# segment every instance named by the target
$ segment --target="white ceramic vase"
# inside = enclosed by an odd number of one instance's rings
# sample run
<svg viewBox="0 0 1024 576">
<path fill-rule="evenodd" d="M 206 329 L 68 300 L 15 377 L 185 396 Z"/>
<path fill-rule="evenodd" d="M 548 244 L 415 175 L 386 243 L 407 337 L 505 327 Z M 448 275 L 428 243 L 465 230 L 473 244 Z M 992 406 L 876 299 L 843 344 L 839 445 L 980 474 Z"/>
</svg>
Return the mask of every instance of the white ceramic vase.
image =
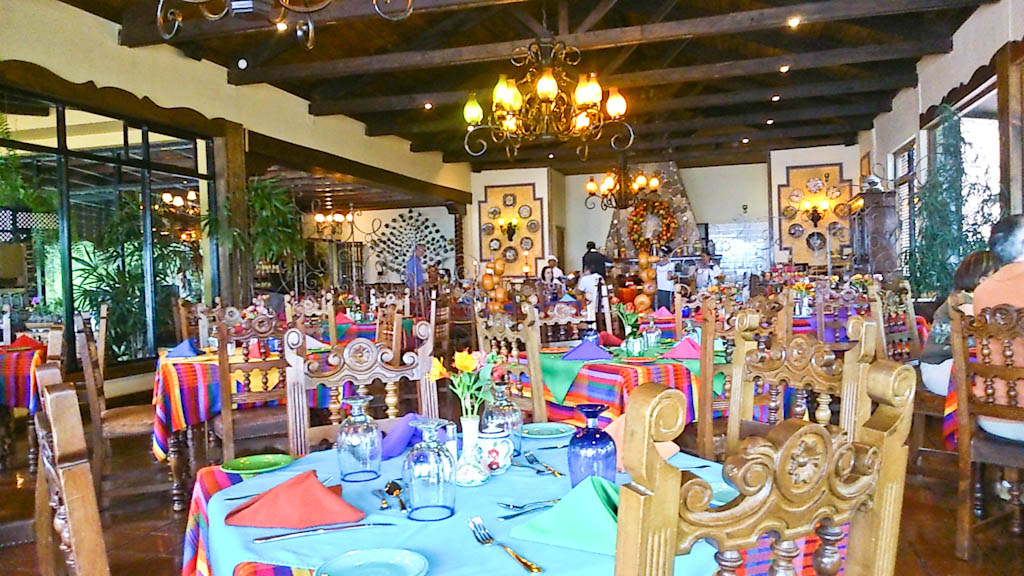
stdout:
<svg viewBox="0 0 1024 576">
<path fill-rule="evenodd" d="M 463 441 L 462 450 L 455 469 L 455 481 L 457 485 L 467 487 L 478 486 L 486 483 L 490 476 L 490 472 L 481 462 L 478 456 L 476 448 L 479 436 L 479 416 L 464 416 L 459 419 L 462 426 L 462 437 Z"/>
</svg>

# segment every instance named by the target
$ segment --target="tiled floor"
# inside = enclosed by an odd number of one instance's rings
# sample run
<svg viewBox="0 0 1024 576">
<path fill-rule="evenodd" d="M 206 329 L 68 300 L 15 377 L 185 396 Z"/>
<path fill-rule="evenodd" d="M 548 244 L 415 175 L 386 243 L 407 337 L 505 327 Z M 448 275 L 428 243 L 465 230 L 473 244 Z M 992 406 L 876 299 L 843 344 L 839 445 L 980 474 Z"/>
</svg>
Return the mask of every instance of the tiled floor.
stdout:
<svg viewBox="0 0 1024 576">
<path fill-rule="evenodd" d="M 972 563 L 961 562 L 952 554 L 955 528 L 955 474 L 950 461 L 936 460 L 931 461 L 940 469 L 926 477 L 915 475 L 908 478 L 902 518 L 901 546 L 896 569 L 897 576 L 996 575 L 1024 574 L 1024 538 L 1011 536 L 1004 525 L 997 525 L 982 534 Z M 180 573 L 182 542 L 186 515 L 171 513 L 169 496 L 157 495 L 115 502 L 103 515 L 107 548 L 114 575 L 172 576 Z M 24 443 L 18 445 L 18 469 L 0 473 L 0 524 L 32 515 L 32 494 L 34 481 L 24 468 Z M 34 544 L 26 543 L 0 548 L 0 575 L 36 574 Z M 121 462 L 145 462 L 150 458 L 146 441 L 138 441 L 117 447 Z"/>
</svg>

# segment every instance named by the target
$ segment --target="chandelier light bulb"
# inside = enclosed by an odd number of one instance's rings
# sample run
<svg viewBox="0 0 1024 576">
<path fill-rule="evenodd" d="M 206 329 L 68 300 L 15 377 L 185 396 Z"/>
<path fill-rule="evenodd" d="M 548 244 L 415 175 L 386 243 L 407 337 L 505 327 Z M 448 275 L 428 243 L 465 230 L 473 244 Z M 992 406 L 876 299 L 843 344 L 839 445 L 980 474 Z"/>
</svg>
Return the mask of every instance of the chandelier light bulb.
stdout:
<svg viewBox="0 0 1024 576">
<path fill-rule="evenodd" d="M 598 190 L 598 184 L 592 176 L 588 181 L 585 186 L 586 191 L 590 194 L 596 194 Z"/>
<path fill-rule="evenodd" d="M 287 31 L 288 30 L 288 26 L 287 22 L 282 20 L 282 21 L 276 23 L 276 29 L 281 32 Z"/>
<path fill-rule="evenodd" d="M 478 125 L 482 122 L 484 113 L 482 108 L 477 99 L 475 92 L 470 94 L 469 98 L 464 107 L 463 112 L 465 121 L 470 125 L 474 126 Z"/>
<path fill-rule="evenodd" d="M 785 74 L 789 72 L 791 68 L 792 67 L 788 64 L 784 64 L 779 67 L 779 72 L 783 74 Z"/>
<path fill-rule="evenodd" d="M 336 222 L 342 222 L 344 219 L 344 215 L 336 212 L 332 216 L 332 220 Z"/>
<path fill-rule="evenodd" d="M 660 188 L 660 178 L 656 175 L 649 178 L 648 185 L 650 189 L 655 191 Z"/>
<path fill-rule="evenodd" d="M 805 210 L 809 210 L 812 206 L 811 202 L 809 200 L 805 200 L 802 204 L 802 208 Z"/>
<path fill-rule="evenodd" d="M 184 206 L 185 202 L 183 197 L 179 196 L 174 196 L 172 202 L 173 206 L 178 207 Z"/>
<path fill-rule="evenodd" d="M 536 92 L 539 98 L 545 102 L 553 102 L 558 95 L 558 85 L 555 79 L 551 68 L 546 68 L 537 82 L 536 87 Z"/>
<path fill-rule="evenodd" d="M 494 110 L 503 109 L 507 109 L 508 105 L 508 97 L 506 96 L 507 88 L 507 76 L 504 74 L 500 74 L 497 82 L 492 92 L 492 107 Z"/>
<path fill-rule="evenodd" d="M 347 222 L 351 222 L 350 223 L 354 221 L 354 217 L 352 213 L 350 212 L 351 213 L 347 214 L 345 218 Z"/>
<path fill-rule="evenodd" d="M 314 221 L 318 223 L 322 223 L 325 222 L 326 218 L 324 214 L 319 212 L 314 215 Z"/>
<path fill-rule="evenodd" d="M 604 179 L 601 186 L 602 190 L 612 190 L 615 186 L 615 179 L 611 174 L 607 174 Z"/>
<path fill-rule="evenodd" d="M 777 94 L 771 96 L 771 101 L 774 102 L 778 102 L 781 100 L 781 96 Z"/>
<path fill-rule="evenodd" d="M 797 15 L 793 15 L 787 19 L 787 25 L 792 29 L 796 29 L 802 22 L 801 16 Z"/>
<path fill-rule="evenodd" d="M 161 198 L 163 202 L 168 204 L 172 203 L 173 199 L 173 195 L 169 192 L 164 192 L 161 197 Z"/>
<path fill-rule="evenodd" d="M 591 123 L 589 116 L 586 112 L 581 112 L 574 118 L 574 130 L 578 132 L 582 132 L 589 128 Z"/>
<path fill-rule="evenodd" d="M 516 131 L 517 127 L 517 120 L 515 116 L 509 114 L 502 122 L 502 128 L 507 132 L 512 132 Z"/>
<path fill-rule="evenodd" d="M 648 179 L 643 172 L 639 172 L 635 179 L 634 184 L 636 188 L 641 188 L 645 187 L 648 183 Z"/>
<path fill-rule="evenodd" d="M 504 227 L 505 223 L 505 219 L 502 217 L 503 218 L 499 218 L 498 224 L 499 222 L 499 228 L 500 228 Z"/>
<path fill-rule="evenodd" d="M 189 201 L 196 201 L 198 198 L 197 192 L 194 190 L 190 190 L 187 192 L 186 199 Z"/>
<path fill-rule="evenodd" d="M 590 95 L 589 84 L 589 80 L 585 74 L 579 74 L 579 80 L 574 91 L 574 102 L 577 107 L 585 107 L 589 102 Z"/>
<path fill-rule="evenodd" d="M 599 108 L 602 100 L 602 88 L 597 79 L 596 73 L 591 73 L 589 79 L 588 88 L 589 94 L 588 103 L 591 105 Z"/>
<path fill-rule="evenodd" d="M 522 109 L 524 101 L 523 96 L 515 81 L 510 78 L 507 82 L 507 92 L 509 100 L 510 110 L 518 112 Z"/>
<path fill-rule="evenodd" d="M 623 96 L 619 93 L 617 88 L 613 87 L 609 89 L 609 96 L 606 105 L 606 109 L 608 113 L 612 118 L 617 119 L 622 117 L 626 114 L 627 104 Z"/>
<path fill-rule="evenodd" d="M 518 221 L 516 217 L 513 217 L 511 221 L 511 223 L 512 227 L 516 227 L 518 225 Z"/>
<path fill-rule="evenodd" d="M 825 211 L 829 209 L 829 203 L 828 199 L 824 198 L 819 202 L 819 208 L 823 211 Z"/>
</svg>

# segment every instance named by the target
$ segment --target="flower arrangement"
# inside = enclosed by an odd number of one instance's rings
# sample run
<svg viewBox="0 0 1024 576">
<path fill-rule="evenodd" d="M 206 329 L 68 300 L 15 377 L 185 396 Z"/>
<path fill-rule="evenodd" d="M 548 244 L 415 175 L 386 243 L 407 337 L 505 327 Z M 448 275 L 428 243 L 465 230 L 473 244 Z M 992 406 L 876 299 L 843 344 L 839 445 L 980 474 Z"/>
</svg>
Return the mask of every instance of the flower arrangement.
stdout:
<svg viewBox="0 0 1024 576">
<path fill-rule="evenodd" d="M 635 333 L 638 333 L 639 315 L 631 305 L 619 303 L 614 306 L 616 314 L 622 322 L 626 339 Z"/>
<path fill-rule="evenodd" d="M 499 355 L 493 352 L 486 355 L 479 351 L 471 353 L 464 351 L 455 353 L 452 372 L 447 371 L 440 359 L 434 357 L 428 377 L 433 383 L 442 378 L 451 378 L 449 389 L 459 398 L 463 417 L 477 417 L 484 402 L 491 400 L 491 386 L 494 379 L 503 377 L 504 372 Z"/>
<path fill-rule="evenodd" d="M 669 244 L 674 236 L 678 223 L 668 203 L 660 200 L 651 200 L 637 205 L 630 214 L 628 220 L 628 235 L 635 248 L 641 253 L 650 252 L 653 245 L 663 246 Z M 650 214 L 660 219 L 661 229 L 653 238 L 646 238 L 644 228 L 644 224 Z"/>
<path fill-rule="evenodd" d="M 815 286 L 813 282 L 796 282 L 791 285 L 793 290 L 799 297 L 813 297 L 815 290 Z"/>
</svg>

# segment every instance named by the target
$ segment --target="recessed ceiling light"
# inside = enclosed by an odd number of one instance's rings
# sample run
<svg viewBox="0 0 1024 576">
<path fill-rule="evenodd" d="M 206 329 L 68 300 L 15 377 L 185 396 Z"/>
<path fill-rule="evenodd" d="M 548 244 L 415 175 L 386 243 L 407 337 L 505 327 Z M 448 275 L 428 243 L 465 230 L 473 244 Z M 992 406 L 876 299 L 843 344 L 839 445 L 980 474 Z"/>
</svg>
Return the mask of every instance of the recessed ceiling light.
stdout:
<svg viewBox="0 0 1024 576">
<path fill-rule="evenodd" d="M 425 102 L 424 105 L 424 109 L 426 110 L 430 110 L 433 108 L 433 104 L 430 102 Z"/>
<path fill-rule="evenodd" d="M 745 137 L 741 139 L 741 143 L 744 144 L 749 144 L 750 140 L 749 138 Z"/>
<path fill-rule="evenodd" d="M 553 153 L 549 153 L 548 156 L 549 159 L 553 159 L 555 156 L 555 154 Z"/>
<path fill-rule="evenodd" d="M 239 70 L 244 70 L 248 67 L 248 63 L 246 59 L 244 58 L 240 58 L 237 62 L 237 66 Z"/>
<path fill-rule="evenodd" d="M 802 18 L 798 15 L 793 15 L 787 19 L 787 25 L 792 29 L 796 29 L 802 22 Z"/>
<path fill-rule="evenodd" d="M 784 74 L 789 72 L 791 68 L 791 66 L 787 64 L 786 64 L 779 66 L 779 72 Z"/>
<path fill-rule="evenodd" d="M 771 96 L 771 101 L 773 102 L 777 102 L 781 100 L 781 96 L 777 94 Z"/>
<path fill-rule="evenodd" d="M 283 21 L 281 21 L 276 23 L 276 29 L 279 31 L 283 32 L 287 30 L 288 26 L 287 22 Z"/>
<path fill-rule="evenodd" d="M 771 118 L 770 118 L 766 120 L 766 124 L 769 125 L 773 125 L 775 122 L 775 120 Z"/>
</svg>

